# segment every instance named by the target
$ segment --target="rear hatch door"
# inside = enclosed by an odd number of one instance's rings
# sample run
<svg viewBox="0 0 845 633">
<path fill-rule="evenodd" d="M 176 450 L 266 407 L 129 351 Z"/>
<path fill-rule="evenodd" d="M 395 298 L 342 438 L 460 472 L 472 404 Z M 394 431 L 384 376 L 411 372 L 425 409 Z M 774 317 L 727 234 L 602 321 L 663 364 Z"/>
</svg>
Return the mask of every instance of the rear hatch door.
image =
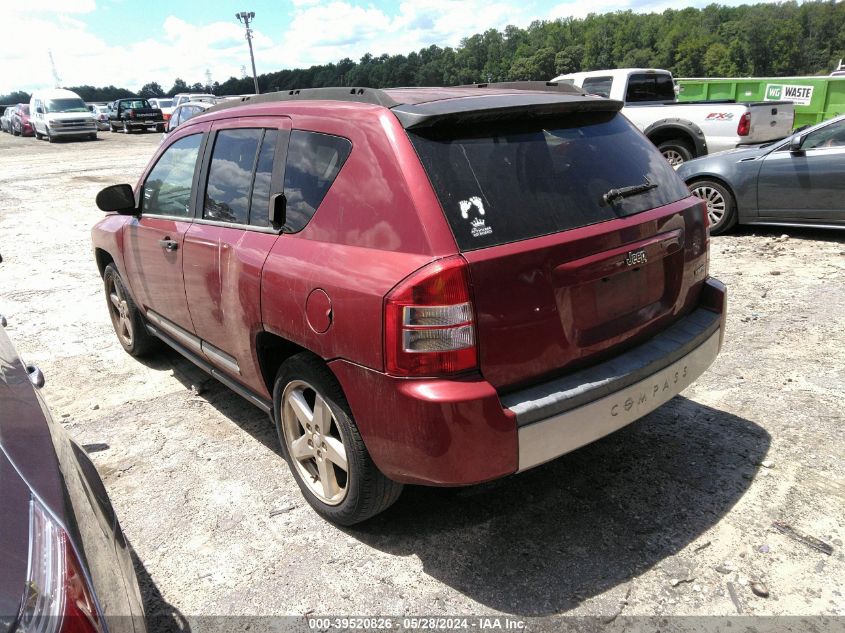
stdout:
<svg viewBox="0 0 845 633">
<path fill-rule="evenodd" d="M 502 392 L 598 362 L 656 333 L 690 309 L 706 273 L 707 235 L 703 208 L 653 145 L 622 116 L 615 112 L 587 112 L 520 122 L 514 121 L 410 134 L 434 187 L 462 255 L 468 263 L 477 322 L 480 368 L 483 376 Z"/>
</svg>

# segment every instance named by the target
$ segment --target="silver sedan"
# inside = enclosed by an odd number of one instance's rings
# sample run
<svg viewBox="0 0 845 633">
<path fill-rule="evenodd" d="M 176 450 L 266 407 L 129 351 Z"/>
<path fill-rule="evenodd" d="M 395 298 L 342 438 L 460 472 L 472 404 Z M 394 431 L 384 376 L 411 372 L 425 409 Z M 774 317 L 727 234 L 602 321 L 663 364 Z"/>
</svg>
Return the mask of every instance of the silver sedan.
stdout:
<svg viewBox="0 0 845 633">
<path fill-rule="evenodd" d="M 841 115 L 808 129 L 802 130 L 783 140 L 751 148 L 729 150 L 684 163 L 676 170 L 693 192 L 707 202 L 712 234 L 724 233 L 738 223 L 790 226 L 812 226 L 824 228 L 845 228 L 845 115 Z"/>
</svg>

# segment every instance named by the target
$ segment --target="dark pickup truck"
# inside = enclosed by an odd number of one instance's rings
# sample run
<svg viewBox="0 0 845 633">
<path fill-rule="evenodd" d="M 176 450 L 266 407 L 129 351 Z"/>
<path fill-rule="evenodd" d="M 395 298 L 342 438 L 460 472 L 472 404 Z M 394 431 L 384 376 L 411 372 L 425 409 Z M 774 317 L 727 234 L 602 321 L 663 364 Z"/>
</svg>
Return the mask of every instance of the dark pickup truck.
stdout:
<svg viewBox="0 0 845 633">
<path fill-rule="evenodd" d="M 121 130 L 128 134 L 135 130 L 155 129 L 160 132 L 164 132 L 165 122 L 164 115 L 160 109 L 151 107 L 150 103 L 145 99 L 137 98 L 128 98 L 126 99 L 118 99 L 110 104 L 108 122 L 110 131 L 114 132 Z"/>
</svg>

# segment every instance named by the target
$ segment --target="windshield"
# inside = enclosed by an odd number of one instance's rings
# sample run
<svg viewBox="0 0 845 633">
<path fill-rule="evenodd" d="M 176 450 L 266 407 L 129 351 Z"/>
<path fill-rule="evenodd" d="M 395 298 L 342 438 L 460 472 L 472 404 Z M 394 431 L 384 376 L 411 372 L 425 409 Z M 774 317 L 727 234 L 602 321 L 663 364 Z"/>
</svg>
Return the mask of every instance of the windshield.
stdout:
<svg viewBox="0 0 845 633">
<path fill-rule="evenodd" d="M 460 249 L 466 251 L 540 236 L 627 216 L 677 201 L 690 195 L 686 186 L 653 145 L 622 116 L 615 113 L 584 113 L 553 120 L 500 124 L 474 130 L 463 128 L 437 133 L 409 134 L 428 174 Z"/>
<path fill-rule="evenodd" d="M 46 112 L 55 113 L 88 113 L 89 111 L 85 103 L 79 98 L 66 98 L 64 99 L 54 99 L 46 101 Z"/>
</svg>

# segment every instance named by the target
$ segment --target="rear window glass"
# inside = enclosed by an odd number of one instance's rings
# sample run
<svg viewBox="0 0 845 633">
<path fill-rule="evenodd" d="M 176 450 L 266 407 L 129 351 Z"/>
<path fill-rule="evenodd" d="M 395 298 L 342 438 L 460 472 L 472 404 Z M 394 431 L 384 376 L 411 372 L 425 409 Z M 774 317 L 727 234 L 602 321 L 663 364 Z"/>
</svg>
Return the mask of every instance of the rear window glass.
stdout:
<svg viewBox="0 0 845 633">
<path fill-rule="evenodd" d="M 134 100 L 128 100 L 119 102 L 122 109 L 149 109 L 151 106 L 147 100 L 139 99 Z"/>
<path fill-rule="evenodd" d="M 218 134 L 215 141 L 208 177 L 203 217 L 209 220 L 242 224 L 247 224 L 249 215 L 249 199 L 256 156 L 263 133 L 263 128 L 221 130 Z"/>
<path fill-rule="evenodd" d="M 612 77 L 608 76 L 602 77 L 593 77 L 585 79 L 583 83 L 582 89 L 585 93 L 597 95 L 602 97 L 609 98 L 612 84 Z"/>
<path fill-rule="evenodd" d="M 565 119 L 516 124 L 502 124 L 468 134 L 463 130 L 410 136 L 432 183 L 460 249 L 465 251 L 527 239 L 627 216 L 679 200 L 690 195 L 685 185 L 654 146 L 633 128 L 625 118 L 615 113 L 569 115 Z M 657 185 L 646 191 L 606 203 L 604 197 L 610 190 L 646 183 Z"/>
<path fill-rule="evenodd" d="M 284 183 L 284 192 L 287 200 L 285 225 L 290 230 L 295 232 L 304 228 L 319 206 L 331 186 L 349 154 L 352 146 L 350 141 L 341 137 L 300 130 L 295 130 L 291 133 L 286 163 Z"/>
<path fill-rule="evenodd" d="M 649 73 L 647 74 L 633 74 L 629 77 L 625 100 L 627 103 L 646 102 L 656 102 L 675 101 L 674 83 L 670 75 L 659 73 Z"/>
</svg>

